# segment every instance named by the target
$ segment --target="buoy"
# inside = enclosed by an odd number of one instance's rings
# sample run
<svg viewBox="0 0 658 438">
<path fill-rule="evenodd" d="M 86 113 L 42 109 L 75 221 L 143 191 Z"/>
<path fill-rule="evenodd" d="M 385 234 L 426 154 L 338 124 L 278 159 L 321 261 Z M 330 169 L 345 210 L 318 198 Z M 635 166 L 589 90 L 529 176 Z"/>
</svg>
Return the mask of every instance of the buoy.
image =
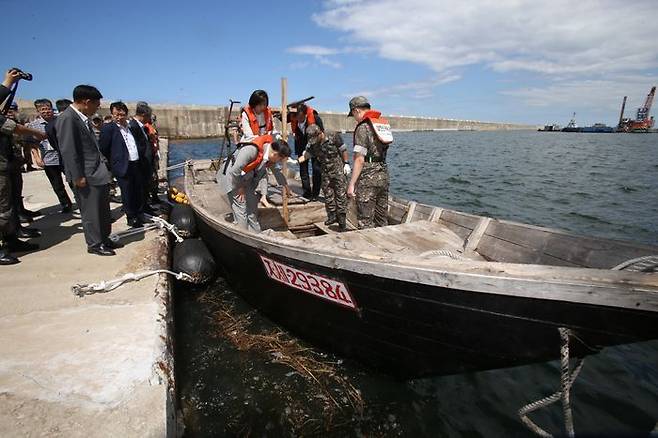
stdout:
<svg viewBox="0 0 658 438">
<path fill-rule="evenodd" d="M 180 204 L 176 204 L 172 206 L 169 218 L 169 222 L 176 226 L 177 230 L 181 237 L 186 238 L 197 237 L 197 228 L 195 216 L 193 209 L 188 205 Z"/>
<path fill-rule="evenodd" d="M 192 277 L 192 283 L 199 284 L 205 283 L 214 277 L 216 269 L 216 265 L 214 259 L 201 239 L 187 239 L 174 245 L 173 256 L 173 270 L 177 272 L 184 272 Z"/>
</svg>

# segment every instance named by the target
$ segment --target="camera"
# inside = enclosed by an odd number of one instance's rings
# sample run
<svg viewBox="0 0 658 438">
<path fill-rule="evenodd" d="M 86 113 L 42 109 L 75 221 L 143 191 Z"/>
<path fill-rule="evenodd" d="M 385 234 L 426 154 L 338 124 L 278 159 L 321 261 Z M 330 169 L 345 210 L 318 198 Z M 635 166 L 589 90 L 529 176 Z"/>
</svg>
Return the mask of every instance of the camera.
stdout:
<svg viewBox="0 0 658 438">
<path fill-rule="evenodd" d="M 17 68 L 12 68 L 11 70 L 18 72 L 21 80 L 22 79 L 28 81 L 32 81 L 33 77 L 32 74 L 24 72 L 21 70 Z"/>
</svg>

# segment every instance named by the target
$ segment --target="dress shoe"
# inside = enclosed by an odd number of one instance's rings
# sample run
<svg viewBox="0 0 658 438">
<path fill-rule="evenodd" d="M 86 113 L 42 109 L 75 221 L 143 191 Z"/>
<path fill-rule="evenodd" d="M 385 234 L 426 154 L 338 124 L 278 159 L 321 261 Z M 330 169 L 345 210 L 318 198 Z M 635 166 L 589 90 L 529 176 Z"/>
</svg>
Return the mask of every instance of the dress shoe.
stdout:
<svg viewBox="0 0 658 438">
<path fill-rule="evenodd" d="M 23 209 L 19 212 L 22 214 L 26 216 L 34 218 L 35 217 L 43 216 L 43 213 L 40 211 L 34 211 L 26 209 Z"/>
<path fill-rule="evenodd" d="M 21 252 L 34 251 L 39 249 L 39 245 L 34 243 L 25 242 L 14 237 L 13 239 L 8 240 L 7 245 L 10 250 L 17 252 Z"/>
<path fill-rule="evenodd" d="M 153 221 L 152 219 L 145 215 L 147 214 L 151 216 L 157 216 L 157 214 L 147 213 L 142 215 L 139 218 L 140 221 L 144 224 L 152 223 Z"/>
<path fill-rule="evenodd" d="M 7 251 L 3 249 L 0 249 L 0 265 L 11 265 L 16 264 L 20 262 L 20 260 L 12 255 Z"/>
<path fill-rule="evenodd" d="M 33 218 L 22 213 L 19 213 L 18 216 L 20 222 L 23 223 L 29 223 L 33 222 Z"/>
<path fill-rule="evenodd" d="M 124 245 L 117 241 L 118 242 L 114 242 L 108 239 L 109 240 L 104 241 L 103 244 L 106 248 L 113 249 L 117 249 L 122 248 L 125 246 Z"/>
<path fill-rule="evenodd" d="M 72 206 L 70 205 L 64 205 L 66 206 L 62 206 L 61 210 L 60 208 L 60 213 L 63 214 L 67 214 L 72 213 Z"/>
<path fill-rule="evenodd" d="M 41 232 L 39 230 L 32 228 L 23 227 L 19 227 L 17 233 L 16 232 L 17 237 L 22 238 L 32 238 L 39 237 L 41 236 Z"/>
<path fill-rule="evenodd" d="M 133 228 L 138 228 L 143 227 L 143 223 L 140 219 L 136 218 L 132 218 L 128 220 L 128 225 Z"/>
<path fill-rule="evenodd" d="M 99 244 L 94 246 L 88 247 L 88 253 L 103 256 L 112 256 L 117 254 L 110 248 L 103 244 Z"/>
</svg>

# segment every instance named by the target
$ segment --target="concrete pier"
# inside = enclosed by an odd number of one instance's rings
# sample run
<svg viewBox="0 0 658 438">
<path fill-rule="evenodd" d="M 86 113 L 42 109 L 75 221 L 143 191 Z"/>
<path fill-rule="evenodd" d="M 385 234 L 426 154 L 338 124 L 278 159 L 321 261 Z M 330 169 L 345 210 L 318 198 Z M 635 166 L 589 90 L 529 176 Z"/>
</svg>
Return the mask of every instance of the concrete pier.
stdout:
<svg viewBox="0 0 658 438">
<path fill-rule="evenodd" d="M 155 275 L 140 281 L 126 284 L 110 292 L 81 297 L 73 296 L 71 286 L 77 283 L 89 283 L 112 279 L 129 272 L 138 272 L 168 266 L 168 238 L 159 231 L 149 231 L 123 241 L 125 247 L 117 250 L 117 256 L 101 257 L 87 254 L 79 218 L 58 213 L 57 199 L 43 171 L 25 173 L 24 197 L 27 208 L 44 212 L 32 225 L 43 233 L 41 237 L 29 240 L 42 246 L 38 251 L 20 255 L 21 264 L 0 267 L 0 435 L 9 437 L 30 436 L 71 437 L 162 437 L 175 435 L 173 362 L 171 344 L 170 281 L 165 275 Z M 111 204 L 114 221 L 113 233 L 128 228 L 119 204 Z"/>
</svg>

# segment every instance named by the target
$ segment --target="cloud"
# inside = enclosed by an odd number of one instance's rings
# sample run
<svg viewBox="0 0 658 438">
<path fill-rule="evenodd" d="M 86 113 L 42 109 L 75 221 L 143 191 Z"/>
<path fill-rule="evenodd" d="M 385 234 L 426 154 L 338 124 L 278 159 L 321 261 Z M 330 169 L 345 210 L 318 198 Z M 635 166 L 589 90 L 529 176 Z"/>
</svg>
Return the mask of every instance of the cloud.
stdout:
<svg viewBox="0 0 658 438">
<path fill-rule="evenodd" d="M 321 26 L 343 32 L 347 38 L 387 59 L 412 62 L 425 65 L 437 72 L 444 72 L 458 67 L 479 64 L 498 72 L 523 71 L 549 75 L 599 75 L 608 73 L 637 72 L 658 67 L 658 27 L 654 22 L 658 12 L 658 2 L 654 0 L 635 0 L 631 3 L 614 0 L 554 0 L 548 3 L 531 0 L 485 0 L 465 2 L 414 0 L 372 0 L 356 1 L 334 0 L 325 2 L 323 11 L 313 15 L 314 21 Z M 323 48 L 325 56 L 343 53 L 338 49 Z M 308 48 L 321 49 L 315 46 L 302 46 Z"/>
<path fill-rule="evenodd" d="M 347 46 L 339 48 L 332 48 L 316 45 L 303 45 L 301 46 L 297 46 L 291 47 L 286 50 L 289 53 L 300 55 L 311 56 L 316 60 L 317 64 L 324 65 L 334 68 L 341 68 L 342 64 L 332 58 L 336 55 L 343 54 L 363 53 L 369 50 L 365 48 Z"/>
<path fill-rule="evenodd" d="M 321 46 L 313 45 L 303 45 L 301 46 L 292 47 L 287 49 L 287 52 L 295 54 L 305 55 L 320 56 L 325 56 L 338 54 L 339 50 L 331 48 Z"/>
<path fill-rule="evenodd" d="M 621 75 L 603 79 L 581 79 L 561 80 L 542 87 L 525 87 L 501 92 L 501 94 L 519 98 L 527 105 L 537 107 L 557 107 L 568 108 L 572 105 L 581 105 L 585 102 L 587 106 L 614 114 L 620 107 L 622 98 L 625 94 L 629 99 L 626 111 L 626 117 L 635 117 L 635 110 L 643 104 L 650 87 L 647 85 L 658 83 L 658 75 Z"/>
<path fill-rule="evenodd" d="M 363 90 L 345 94 L 344 97 L 353 97 L 358 95 L 362 95 L 370 98 L 382 96 L 393 97 L 407 97 L 417 99 L 426 99 L 434 96 L 434 88 L 438 86 L 459 80 L 462 76 L 448 72 L 444 74 L 440 74 L 433 78 L 419 81 L 406 82 L 368 90 Z"/>
</svg>

